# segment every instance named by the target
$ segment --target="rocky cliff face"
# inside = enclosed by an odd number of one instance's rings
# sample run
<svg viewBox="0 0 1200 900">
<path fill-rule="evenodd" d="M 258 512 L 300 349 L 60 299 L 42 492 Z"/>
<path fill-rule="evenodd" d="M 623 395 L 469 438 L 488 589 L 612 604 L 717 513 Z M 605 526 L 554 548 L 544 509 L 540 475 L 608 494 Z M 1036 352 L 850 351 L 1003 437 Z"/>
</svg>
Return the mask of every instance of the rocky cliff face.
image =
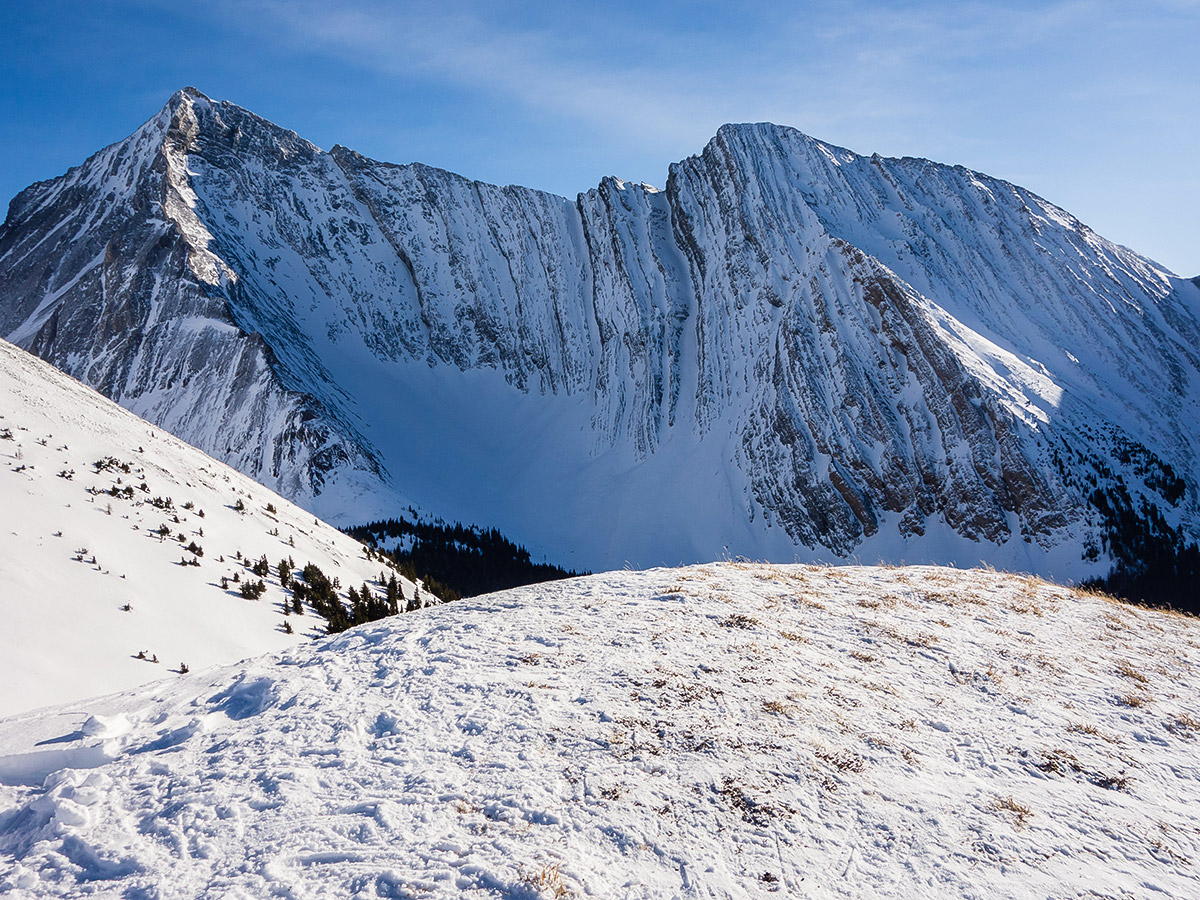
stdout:
<svg viewBox="0 0 1200 900">
<path fill-rule="evenodd" d="M 669 562 L 733 553 L 779 558 L 860 555 L 1015 565 L 1072 578 L 1107 568 L 1112 517 L 1095 492 L 1149 517 L 1150 504 L 1174 540 L 1196 537 L 1200 473 L 1192 431 L 1200 420 L 1200 288 L 1105 240 L 1050 203 L 1008 182 L 922 160 L 865 158 L 775 125 L 724 126 L 701 154 L 672 166 L 664 190 L 608 179 L 573 201 L 524 188 L 487 186 L 425 165 L 385 165 L 338 146 L 327 152 L 235 106 L 186 90 L 134 135 L 56 180 L 31 186 L 14 201 L 0 236 L 0 332 L 142 414 L 322 513 L 353 522 L 414 502 L 435 513 L 486 522 L 576 565 Z"/>
<path fill-rule="evenodd" d="M 187 148 L 197 137 L 197 120 L 185 114 L 186 95 L 181 95 L 126 141 L 107 148 L 61 178 L 31 186 L 12 202 L 0 239 L 0 332 L 145 418 L 184 435 L 197 446 L 290 495 L 304 496 L 320 490 L 323 474 L 340 465 L 374 466 L 362 449 L 341 436 L 345 428 L 312 398 L 297 393 L 280 375 L 273 349 L 261 336 L 238 329 L 230 299 L 240 293 L 239 275 L 210 249 L 214 238 L 197 213 L 197 200 L 189 182 Z"/>
</svg>

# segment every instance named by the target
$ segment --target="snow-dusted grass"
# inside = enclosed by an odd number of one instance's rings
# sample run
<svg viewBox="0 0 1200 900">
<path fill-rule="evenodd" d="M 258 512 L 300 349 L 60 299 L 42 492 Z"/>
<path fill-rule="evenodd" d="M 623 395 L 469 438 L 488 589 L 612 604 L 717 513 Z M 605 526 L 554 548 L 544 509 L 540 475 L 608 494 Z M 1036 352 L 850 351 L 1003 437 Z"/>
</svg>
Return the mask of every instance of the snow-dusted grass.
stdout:
<svg viewBox="0 0 1200 900">
<path fill-rule="evenodd" d="M 324 621 L 310 611 L 284 619 L 284 594 L 275 567 L 289 557 L 300 567 L 311 561 L 348 587 L 379 579 L 380 564 L 366 560 L 361 545 L 244 476 L 138 418 L 32 356 L 0 340 L 0 662 L 0 716 L 113 691 L 170 676 L 184 664 L 193 669 L 278 650 L 324 631 Z M 247 566 L 264 554 L 272 567 L 263 597 L 250 602 L 239 595 L 240 581 L 253 577 Z"/>
<path fill-rule="evenodd" d="M 1199 622 L 994 572 L 922 568 L 834 568 L 725 564 L 638 573 L 620 572 L 515 590 L 381 621 L 278 656 L 184 677 L 159 690 L 133 692 L 0 722 L 0 889 L 13 896 L 298 897 L 745 897 L 1035 897 L 1198 896 L 1200 765 L 1196 763 Z"/>
</svg>

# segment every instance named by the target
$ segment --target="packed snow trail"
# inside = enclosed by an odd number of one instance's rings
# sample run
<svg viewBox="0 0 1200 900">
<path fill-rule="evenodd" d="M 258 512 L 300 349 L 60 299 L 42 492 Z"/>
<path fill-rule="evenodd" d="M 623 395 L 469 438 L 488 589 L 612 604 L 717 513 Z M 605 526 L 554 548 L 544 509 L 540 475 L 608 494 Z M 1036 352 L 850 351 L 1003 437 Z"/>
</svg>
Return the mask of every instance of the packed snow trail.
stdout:
<svg viewBox="0 0 1200 900">
<path fill-rule="evenodd" d="M 1200 896 L 1196 718 L 1200 623 L 1184 617 L 1129 607 L 1025 578 L 980 571 L 723 565 L 595 576 L 500 593 L 374 623 L 320 643 L 148 688 L 0 722 L 0 891 L 11 897 L 590 897 L 1035 897 Z"/>
</svg>

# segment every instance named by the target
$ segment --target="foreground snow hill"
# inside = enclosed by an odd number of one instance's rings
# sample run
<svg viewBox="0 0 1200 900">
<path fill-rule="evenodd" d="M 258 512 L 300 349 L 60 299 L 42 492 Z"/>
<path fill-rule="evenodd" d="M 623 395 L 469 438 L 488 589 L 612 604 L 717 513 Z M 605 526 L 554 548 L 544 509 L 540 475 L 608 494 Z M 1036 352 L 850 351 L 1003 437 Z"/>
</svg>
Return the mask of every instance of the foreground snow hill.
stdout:
<svg viewBox="0 0 1200 900">
<path fill-rule="evenodd" d="M 1197 750 L 1200 626 L 1194 619 L 1126 606 L 1026 578 L 979 571 L 725 564 L 645 572 L 620 572 L 518 589 L 400 616 L 258 660 L 179 678 L 164 690 L 130 692 L 0 722 L 0 892 L 13 897 L 605 897 L 1051 897 L 1200 896 Z"/>
<path fill-rule="evenodd" d="M 104 693 L 171 676 L 184 664 L 192 668 L 228 662 L 282 648 L 324 632 L 324 620 L 313 614 L 285 616 L 277 564 L 289 558 L 300 568 L 310 561 L 348 588 L 380 580 L 380 564 L 366 560 L 361 545 L 243 475 L 142 420 L 35 357 L 0 340 L 0 569 L 0 715 Z M 272 571 L 262 579 L 266 590 L 258 600 L 242 599 L 241 583 L 260 580 L 247 567 L 265 555 Z"/>
</svg>

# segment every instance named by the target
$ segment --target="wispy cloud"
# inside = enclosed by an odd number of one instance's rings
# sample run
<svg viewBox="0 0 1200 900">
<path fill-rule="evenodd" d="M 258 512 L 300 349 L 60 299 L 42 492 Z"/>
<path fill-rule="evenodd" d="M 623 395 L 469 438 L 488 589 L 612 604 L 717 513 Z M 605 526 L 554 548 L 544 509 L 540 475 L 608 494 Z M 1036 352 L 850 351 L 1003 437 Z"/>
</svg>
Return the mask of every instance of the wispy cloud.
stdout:
<svg viewBox="0 0 1200 900">
<path fill-rule="evenodd" d="M 957 105 L 972 103 L 972 90 L 1009 65 L 1011 57 L 1054 45 L 1091 29 L 1121 8 L 1108 0 L 1061 0 L 1055 3 L 809 4 L 774 6 L 746 2 L 717 9 L 694 3 L 636 15 L 632 4 L 601 5 L 567 17 L 531 3 L 461 3 L 432 7 L 426 4 L 365 2 L 334 7 L 316 0 L 226 3 L 225 15 L 260 33 L 269 24 L 299 49 L 338 56 L 347 63 L 393 77 L 427 77 L 493 97 L 496 102 L 544 116 L 562 117 L 606 135 L 635 134 L 638 141 L 665 144 L 709 134 L 721 121 L 772 118 L 813 130 L 862 131 L 866 123 L 899 132 L 909 123 L 949 116 Z M 711 20 L 696 28 L 696 18 L 706 16 Z"/>
<path fill-rule="evenodd" d="M 668 162 L 697 151 L 723 121 L 776 121 L 863 152 L 922 155 L 968 165 L 1025 183 L 1104 228 L 1103 215 L 1087 208 L 1101 182 L 1127 197 L 1183 189 L 1194 166 L 1186 158 L 1200 133 L 1200 72 L 1193 64 L 1200 0 L 1048 0 L 831 0 L 782 4 L 765 0 L 608 0 L 585 5 L 537 0 L 462 0 L 437 4 L 375 0 L 219 0 L 204 9 L 205 24 L 266 44 L 282 65 L 317 59 L 313 74 L 335 69 L 330 97 L 352 88 L 355 71 L 377 91 L 390 80 L 411 99 L 414 88 L 445 97 L 460 120 L 437 119 L 437 127 L 460 127 L 461 141 L 478 145 L 450 159 L 476 176 L 527 181 L 567 193 L 592 183 L 561 160 L 571 154 L 622 175 L 660 180 Z M 393 145 L 403 154 L 430 118 L 427 107 L 406 117 L 380 95 L 379 108 L 395 125 L 378 124 L 367 139 L 389 150 L 379 133 L 388 126 L 404 134 Z M 1136 174 L 1127 157 L 1134 141 L 1154 149 L 1156 165 Z M 1136 218 L 1128 204 L 1110 215 L 1117 222 Z M 1180 210 L 1195 208 L 1192 197 L 1170 201 Z M 1138 247 L 1137 235 L 1113 235 Z M 126 0 L 164 6 L 168 0 Z"/>
</svg>

